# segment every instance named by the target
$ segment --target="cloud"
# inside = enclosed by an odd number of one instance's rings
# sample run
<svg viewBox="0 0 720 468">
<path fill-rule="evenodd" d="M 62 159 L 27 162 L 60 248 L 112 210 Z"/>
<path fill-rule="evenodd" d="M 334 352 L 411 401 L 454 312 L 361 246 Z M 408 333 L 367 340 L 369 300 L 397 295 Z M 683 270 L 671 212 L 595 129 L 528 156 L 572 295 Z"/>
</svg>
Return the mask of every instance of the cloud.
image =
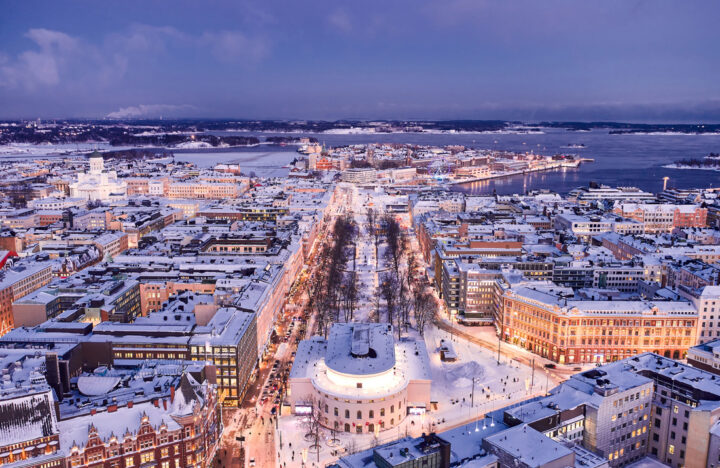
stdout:
<svg viewBox="0 0 720 468">
<path fill-rule="evenodd" d="M 353 30 L 353 26 L 349 15 L 343 10 L 339 9 L 328 15 L 327 20 L 331 27 L 341 32 L 345 33 L 349 33 Z"/>
<path fill-rule="evenodd" d="M 219 61 L 227 63 L 255 64 L 268 55 L 270 48 L 269 42 L 260 36 L 252 36 L 237 30 L 209 31 L 192 35 L 171 26 L 157 26 L 141 24 L 134 24 L 122 31 L 107 34 L 94 44 L 59 31 L 38 28 L 29 30 L 25 35 L 35 46 L 12 57 L 0 52 L 0 87 L 25 90 L 32 93 L 41 88 L 49 89 L 64 85 L 82 90 L 90 86 L 101 88 L 120 83 L 126 74 L 134 71 L 133 65 L 143 61 L 171 55 L 170 48 L 208 51 Z"/>
<path fill-rule="evenodd" d="M 54 86 L 60 82 L 61 69 L 66 66 L 69 60 L 80 51 L 78 40 L 62 32 L 45 29 L 31 29 L 24 35 L 36 44 L 37 48 L 20 53 L 14 61 L 5 55 L 0 68 L 0 86 L 13 87 L 21 86 L 30 89 L 40 86 Z"/>
<path fill-rule="evenodd" d="M 140 105 L 132 106 L 121 108 L 116 111 L 110 113 L 105 117 L 112 119 L 132 119 L 152 117 L 160 117 L 170 115 L 177 116 L 184 111 L 193 110 L 197 107 L 186 104 L 179 105 L 163 104 L 142 104 Z"/>
<path fill-rule="evenodd" d="M 210 48 L 212 55 L 219 60 L 225 62 L 245 61 L 254 63 L 260 60 L 266 56 L 269 50 L 269 46 L 267 42 L 259 38 L 252 38 L 238 31 L 222 31 L 218 32 L 206 32 L 198 40 L 199 44 Z"/>
</svg>

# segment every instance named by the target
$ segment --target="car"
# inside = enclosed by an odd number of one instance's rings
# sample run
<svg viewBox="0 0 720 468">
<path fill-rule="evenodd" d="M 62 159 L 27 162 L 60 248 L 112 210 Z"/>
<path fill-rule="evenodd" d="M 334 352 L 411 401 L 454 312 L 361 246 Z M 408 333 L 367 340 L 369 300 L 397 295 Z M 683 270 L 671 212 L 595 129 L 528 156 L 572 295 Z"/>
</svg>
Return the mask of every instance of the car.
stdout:
<svg viewBox="0 0 720 468">
<path fill-rule="evenodd" d="M 544 367 L 548 369 L 555 369 L 556 367 L 556 365 L 552 363 L 547 363 L 549 364 L 545 364 Z"/>
<path fill-rule="evenodd" d="M 250 458 L 249 462 L 249 466 L 253 467 L 256 466 L 256 463 L 254 458 Z"/>
</svg>

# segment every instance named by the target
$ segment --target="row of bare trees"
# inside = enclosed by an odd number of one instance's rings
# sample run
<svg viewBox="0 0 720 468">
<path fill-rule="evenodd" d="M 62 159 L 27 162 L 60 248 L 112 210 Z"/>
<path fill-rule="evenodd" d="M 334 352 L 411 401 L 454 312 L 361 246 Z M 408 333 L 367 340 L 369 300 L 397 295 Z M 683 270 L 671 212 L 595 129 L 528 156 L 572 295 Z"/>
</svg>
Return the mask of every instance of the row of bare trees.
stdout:
<svg viewBox="0 0 720 468">
<path fill-rule="evenodd" d="M 341 317 L 346 321 L 352 320 L 358 301 L 357 277 L 354 271 L 346 271 L 348 260 L 348 250 L 356 234 L 356 226 L 350 216 L 337 217 L 332 226 L 330 234 L 321 247 L 316 258 L 317 266 L 309 284 L 309 306 L 316 315 L 320 332 L 326 337 L 332 323 L 339 321 Z"/>
<path fill-rule="evenodd" d="M 415 321 L 416 327 L 421 335 L 427 323 L 435 316 L 437 305 L 434 297 L 429 290 L 423 275 L 419 274 L 420 267 L 415 252 L 411 249 L 408 237 L 395 217 L 390 214 L 386 214 L 377 222 L 377 214 L 368 212 L 368 220 L 375 219 L 375 223 L 371 229 L 384 233 L 387 247 L 384 253 L 384 259 L 389 267 L 386 272 L 381 274 L 379 280 L 380 288 L 377 300 L 375 319 L 380 321 L 379 299 L 384 300 L 387 321 L 395 327 L 400 339 L 404 330 L 409 327 L 411 314 Z M 376 241 L 376 246 L 380 243 L 377 236 Z"/>
</svg>

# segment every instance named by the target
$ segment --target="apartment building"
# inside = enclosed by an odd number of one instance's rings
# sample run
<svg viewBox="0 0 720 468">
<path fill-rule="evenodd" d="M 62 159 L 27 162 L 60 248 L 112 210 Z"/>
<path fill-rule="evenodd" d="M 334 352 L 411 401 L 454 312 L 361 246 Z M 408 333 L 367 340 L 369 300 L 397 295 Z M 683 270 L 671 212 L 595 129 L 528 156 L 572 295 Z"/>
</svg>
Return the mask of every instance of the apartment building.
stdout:
<svg viewBox="0 0 720 468">
<path fill-rule="evenodd" d="M 695 344 L 698 319 L 698 314 L 694 306 L 688 302 L 652 301 L 583 301 L 568 299 L 558 286 L 536 286 L 525 283 L 511 287 L 498 288 L 498 318 L 502 326 L 502 339 L 521 346 L 549 359 L 561 363 L 611 362 L 628 357 L 638 352 L 650 351 L 677 359 L 684 357 L 688 349 Z"/>
</svg>

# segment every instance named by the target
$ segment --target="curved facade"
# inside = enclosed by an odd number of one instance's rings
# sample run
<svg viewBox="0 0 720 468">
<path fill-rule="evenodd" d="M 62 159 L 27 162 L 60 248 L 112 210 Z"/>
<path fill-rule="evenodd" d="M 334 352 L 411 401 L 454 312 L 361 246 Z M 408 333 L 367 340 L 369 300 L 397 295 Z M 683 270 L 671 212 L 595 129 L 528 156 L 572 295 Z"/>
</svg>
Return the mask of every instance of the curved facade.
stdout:
<svg viewBox="0 0 720 468">
<path fill-rule="evenodd" d="M 392 326 L 384 324 L 334 324 L 327 342 L 317 337 L 301 343 L 290 377 L 289 394 L 294 414 L 301 415 L 311 410 L 312 405 L 318 405 L 322 414 L 322 423 L 325 427 L 344 432 L 358 433 L 377 432 L 395 427 L 403 421 L 410 407 L 423 411 L 429 407 L 430 391 L 430 373 L 427 352 L 423 342 L 411 340 L 394 343 Z"/>
</svg>

